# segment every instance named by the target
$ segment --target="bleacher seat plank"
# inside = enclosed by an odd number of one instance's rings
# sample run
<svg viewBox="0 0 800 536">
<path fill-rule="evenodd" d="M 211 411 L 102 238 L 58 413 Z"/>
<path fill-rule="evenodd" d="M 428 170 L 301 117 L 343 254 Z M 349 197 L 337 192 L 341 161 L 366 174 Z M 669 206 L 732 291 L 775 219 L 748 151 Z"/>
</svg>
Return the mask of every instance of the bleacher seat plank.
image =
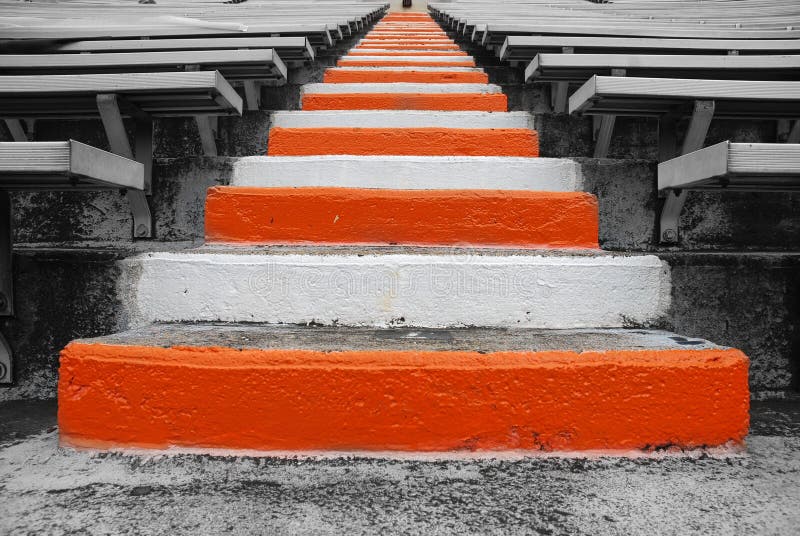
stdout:
<svg viewBox="0 0 800 536">
<path fill-rule="evenodd" d="M 774 80 L 800 79 L 800 55 L 680 55 L 596 54 L 538 54 L 525 69 L 525 80 L 542 82 L 565 81 L 583 83 L 594 75 L 610 75 L 612 69 L 626 69 L 626 76 L 655 76 L 667 78 L 688 78 Z"/>
<path fill-rule="evenodd" d="M 0 190 L 55 190 L 68 189 L 129 189 L 142 190 L 144 186 L 144 167 L 142 163 L 72 140 L 55 142 L 0 142 Z"/>
<path fill-rule="evenodd" d="M 583 37 L 567 36 L 533 35 L 531 36 L 508 36 L 499 52 L 499 59 L 509 61 L 531 61 L 537 54 L 561 52 L 565 47 L 572 48 L 575 53 L 599 53 L 684 54 L 724 54 L 734 50 L 741 54 L 800 53 L 800 39 L 757 39 L 751 40 L 729 39 L 680 39 L 629 37 L 587 36 Z"/>
<path fill-rule="evenodd" d="M 800 144 L 756 143 L 733 143 L 726 141 L 678 157 L 658 164 L 658 186 L 660 190 L 673 189 L 712 190 L 717 189 L 755 191 L 800 191 Z"/>
<path fill-rule="evenodd" d="M 304 36 L 288 36 L 286 37 L 252 37 L 185 39 L 126 39 L 104 40 L 88 40 L 59 44 L 46 50 L 59 53 L 110 52 L 135 52 L 140 51 L 155 52 L 160 51 L 201 50 L 248 49 L 273 49 L 277 52 L 281 59 L 287 62 L 298 61 L 312 61 L 316 58 L 314 49 Z"/>
<path fill-rule="evenodd" d="M 133 71 L 146 72 L 182 71 L 188 66 L 199 66 L 202 70 L 218 71 L 228 80 L 268 80 L 280 83 L 287 81 L 288 72 L 286 66 L 277 53 L 270 49 L 258 50 L 209 50 L 187 51 L 112 53 L 0 55 L 0 71 L 7 75 L 28 74 L 67 74 L 77 72 L 81 74 L 122 73 Z"/>
<path fill-rule="evenodd" d="M 569 112 L 577 113 L 646 116 L 656 116 L 672 110 L 677 105 L 696 100 L 712 100 L 716 102 L 715 115 L 725 115 L 731 117 L 756 117 L 767 118 L 800 116 L 800 81 L 740 81 L 594 76 L 569 97 Z"/>
<path fill-rule="evenodd" d="M 217 71 L 199 71 L 174 73 L 131 73 L 111 74 L 0 76 L 0 117 L 55 117 L 87 114 L 97 116 L 95 96 L 104 93 L 124 95 L 127 100 L 147 113 L 162 116 L 182 116 L 202 114 L 242 114 L 242 99 L 224 78 Z"/>
</svg>

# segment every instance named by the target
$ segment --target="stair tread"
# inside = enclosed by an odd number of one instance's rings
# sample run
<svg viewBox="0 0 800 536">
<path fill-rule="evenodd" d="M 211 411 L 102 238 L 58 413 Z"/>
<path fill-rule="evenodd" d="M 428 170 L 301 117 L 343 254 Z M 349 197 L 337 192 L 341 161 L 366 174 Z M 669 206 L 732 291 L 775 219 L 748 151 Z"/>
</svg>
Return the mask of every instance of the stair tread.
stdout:
<svg viewBox="0 0 800 536">
<path fill-rule="evenodd" d="M 155 323 L 115 334 L 75 341 L 81 343 L 167 347 L 179 346 L 220 347 L 247 349 L 271 349 L 286 348 L 325 351 L 403 350 L 496 352 L 589 351 L 644 350 L 695 350 L 720 349 L 724 347 L 702 339 L 684 337 L 668 331 L 643 329 L 513 329 L 471 327 L 449 329 L 411 328 L 407 327 L 383 328 L 212 322 L 208 323 Z"/>
</svg>

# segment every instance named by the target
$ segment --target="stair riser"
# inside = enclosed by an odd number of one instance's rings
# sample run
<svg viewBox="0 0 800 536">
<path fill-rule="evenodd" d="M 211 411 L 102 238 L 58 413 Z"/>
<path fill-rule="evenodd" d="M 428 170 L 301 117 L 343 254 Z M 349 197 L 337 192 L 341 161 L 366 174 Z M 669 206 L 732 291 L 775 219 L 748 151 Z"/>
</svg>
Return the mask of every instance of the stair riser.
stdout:
<svg viewBox="0 0 800 536">
<path fill-rule="evenodd" d="M 341 59 L 355 59 L 362 56 L 395 56 L 450 57 L 466 57 L 467 53 L 460 51 L 449 51 L 445 50 L 441 51 L 413 48 L 404 49 L 380 48 L 373 48 L 365 47 L 363 48 L 353 49 Z"/>
<path fill-rule="evenodd" d="M 598 248 L 598 215 L 596 197 L 584 193 L 506 192 L 483 190 L 375 190 L 344 188 L 277 188 L 217 187 L 209 190 L 205 213 L 206 243 L 241 243 L 253 245 L 295 244 L 424 245 L 462 245 L 528 248 Z"/>
<path fill-rule="evenodd" d="M 380 43 L 372 44 L 360 45 L 350 50 L 347 55 L 351 55 L 355 52 L 373 50 L 419 50 L 435 52 L 450 52 L 456 55 L 467 55 L 467 53 L 460 50 L 458 46 L 442 45 L 412 45 L 402 44 Z"/>
<path fill-rule="evenodd" d="M 419 83 L 488 83 L 488 75 L 482 72 L 445 72 L 395 71 L 363 71 L 327 70 L 324 76 L 324 83 L 392 83 L 396 82 Z"/>
<path fill-rule="evenodd" d="M 463 60 L 457 57 L 452 58 L 456 61 L 452 61 L 447 57 L 427 57 L 420 56 L 419 59 L 412 57 L 404 56 L 401 58 L 394 58 L 387 56 L 383 57 L 362 57 L 344 58 L 340 59 L 337 63 L 338 67 L 358 66 L 361 67 L 396 67 L 431 66 L 448 67 L 475 67 L 475 62 L 471 60 Z"/>
<path fill-rule="evenodd" d="M 583 191 L 583 183 L 579 167 L 573 162 L 562 159 L 490 157 L 375 157 L 337 156 L 289 157 L 245 157 L 234 161 L 230 181 L 230 186 L 270 187 L 332 187 L 423 190 L 432 189 L 466 189 L 521 190 L 559 192 Z"/>
<path fill-rule="evenodd" d="M 505 112 L 507 108 L 507 97 L 503 94 L 456 93 L 452 94 L 401 94 L 391 93 L 381 94 L 377 93 L 349 94 L 341 93 L 339 94 L 307 94 L 302 97 L 302 109 L 311 111 L 316 110 L 427 110 L 454 111 L 463 110 L 497 112 Z"/>
<path fill-rule="evenodd" d="M 357 110 L 353 111 L 314 111 L 274 112 L 272 116 L 272 128 L 346 128 L 413 129 L 417 130 L 430 128 L 453 129 L 534 129 L 534 120 L 532 115 L 525 112 L 498 113 L 480 112 L 443 112 L 395 110 L 364 111 Z"/>
<path fill-rule="evenodd" d="M 165 321 L 211 321 L 327 324 L 377 326 L 398 323 L 426 327 L 479 326 L 560 329 L 621 326 L 656 321 L 665 316 L 669 303 L 669 275 L 666 267 L 656 257 L 479 255 L 451 254 L 404 255 L 396 254 L 374 255 L 365 250 L 363 256 L 334 253 L 301 255 L 154 254 L 119 261 L 126 278 L 121 284 L 133 317 L 138 322 Z"/>
<path fill-rule="evenodd" d="M 670 446 L 689 448 L 743 443 L 748 427 L 747 359 L 737 350 L 583 352 L 506 352 L 488 355 L 474 352 L 319 352 L 304 350 L 241 350 L 237 348 L 165 348 L 72 343 L 62 352 L 59 389 L 59 425 L 62 444 L 98 448 L 142 447 L 163 449 L 171 446 L 269 451 L 456 451 L 504 450 L 557 451 L 649 449 Z"/>
<path fill-rule="evenodd" d="M 524 129 L 454 129 L 432 128 L 423 129 L 377 128 L 296 128 L 290 129 L 272 128 L 268 144 L 268 156 L 344 155 L 407 155 L 430 156 L 501 156 L 538 157 L 538 137 L 536 132 Z"/>
<path fill-rule="evenodd" d="M 358 42 L 361 44 L 367 44 L 387 42 L 391 42 L 401 44 L 449 44 L 456 45 L 450 38 L 440 38 L 425 36 L 407 36 L 409 37 L 388 35 L 386 36 L 375 36 L 367 37 Z"/>
</svg>

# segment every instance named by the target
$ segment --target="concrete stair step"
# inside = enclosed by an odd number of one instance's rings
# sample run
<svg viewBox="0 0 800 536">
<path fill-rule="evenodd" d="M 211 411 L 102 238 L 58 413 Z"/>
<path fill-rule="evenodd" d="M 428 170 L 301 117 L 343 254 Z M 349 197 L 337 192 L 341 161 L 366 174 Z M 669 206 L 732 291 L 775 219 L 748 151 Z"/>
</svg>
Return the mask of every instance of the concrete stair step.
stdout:
<svg viewBox="0 0 800 536">
<path fill-rule="evenodd" d="M 365 39 L 415 39 L 419 38 L 424 39 L 441 39 L 453 42 L 442 30 L 436 31 L 432 29 L 376 29 L 365 35 Z"/>
<path fill-rule="evenodd" d="M 425 45 L 417 44 L 400 44 L 384 42 L 376 43 L 360 44 L 350 50 L 346 55 L 350 55 L 354 52 L 362 51 L 367 52 L 371 50 L 391 50 L 395 51 L 412 50 L 418 50 L 436 52 L 440 52 L 461 53 L 458 55 L 468 55 L 456 45 L 439 45 L 429 44 Z"/>
<path fill-rule="evenodd" d="M 499 86 L 491 84 L 470 84 L 371 83 L 322 84 L 308 84 L 303 86 L 301 101 L 303 110 L 401 109 L 424 110 L 466 110 L 496 112 L 507 112 L 507 99 Z"/>
<path fill-rule="evenodd" d="M 361 56 L 434 56 L 438 57 L 445 56 L 454 56 L 467 57 L 467 53 L 462 51 L 450 50 L 435 50 L 419 48 L 403 49 L 379 48 L 372 48 L 367 47 L 351 49 L 343 58 L 356 59 Z"/>
<path fill-rule="evenodd" d="M 381 189 L 450 189 L 528 190 L 535 191 L 572 192 L 584 190 L 580 167 L 576 162 L 566 159 L 501 157 L 475 157 L 361 156 L 331 155 L 304 157 L 269 157 L 259 156 L 238 158 L 233 161 L 230 186 L 262 187 L 288 187 L 329 186 Z"/>
<path fill-rule="evenodd" d="M 271 124 L 272 128 L 380 128 L 384 129 L 395 128 L 401 129 L 416 128 L 495 129 L 534 129 L 534 116 L 527 112 L 438 111 L 398 110 L 324 110 L 320 111 L 281 111 L 272 113 Z"/>
<path fill-rule="evenodd" d="M 110 336 L 74 341 L 62 352 L 59 375 L 59 427 L 62 445 L 103 449 L 144 448 L 245 449 L 278 453 L 383 451 L 392 452 L 559 451 L 621 451 L 742 445 L 748 428 L 747 358 L 739 351 L 661 331 L 627 330 L 560 331 L 468 329 L 448 330 L 335 328 L 241 324 L 158 324 Z"/>
<path fill-rule="evenodd" d="M 538 134 L 528 129 L 391 128 L 271 128 L 268 143 L 268 155 L 274 156 L 343 155 L 408 155 L 431 156 L 492 156 L 537 157 L 539 153 Z"/>
<path fill-rule="evenodd" d="M 254 245 L 299 244 L 417 245 L 432 246 L 463 245 L 544 249 L 567 248 L 598 248 L 598 200 L 592 195 L 581 192 L 502 191 L 494 190 L 407 190 L 330 187 L 255 187 L 221 186 L 209 189 L 205 206 L 205 234 L 207 243 L 232 243 Z"/>
<path fill-rule="evenodd" d="M 382 67 L 365 68 L 361 67 L 353 68 L 333 68 L 325 70 L 323 83 L 391 83 L 395 82 L 422 83 L 489 83 L 488 75 L 481 70 L 470 68 L 442 68 L 438 70 L 426 67 L 424 71 L 406 67 L 397 67 L 393 69 Z"/>
<path fill-rule="evenodd" d="M 133 322 L 173 321 L 178 322 L 211 321 L 291 323 L 387 326 L 396 324 L 429 327 L 480 326 L 561 329 L 642 325 L 661 320 L 669 308 L 670 295 L 668 266 L 655 256 L 614 254 L 595 250 L 527 250 L 455 247 L 340 247 L 334 246 L 206 247 L 174 253 L 147 253 L 120 260 L 121 288 Z"/>
<path fill-rule="evenodd" d="M 409 44 L 421 44 L 425 45 L 430 44 L 437 45 L 437 44 L 457 46 L 453 40 L 447 37 L 441 38 L 422 35 L 424 36 L 386 36 L 376 35 L 374 36 L 367 36 L 358 42 L 357 45 L 365 44 L 380 43 Z"/>
<path fill-rule="evenodd" d="M 375 67 L 382 66 L 449 66 L 472 67 L 476 66 L 474 59 L 468 56 L 416 55 L 400 55 L 398 56 L 351 56 L 340 58 L 337 63 L 338 67 L 359 66 L 371 66 Z"/>
</svg>

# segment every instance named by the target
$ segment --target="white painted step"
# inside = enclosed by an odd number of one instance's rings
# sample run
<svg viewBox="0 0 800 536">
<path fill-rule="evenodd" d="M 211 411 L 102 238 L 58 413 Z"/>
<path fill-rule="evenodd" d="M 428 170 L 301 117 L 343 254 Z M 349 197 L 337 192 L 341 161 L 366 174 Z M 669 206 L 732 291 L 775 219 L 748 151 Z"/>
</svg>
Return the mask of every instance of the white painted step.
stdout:
<svg viewBox="0 0 800 536">
<path fill-rule="evenodd" d="M 424 327 L 478 326 L 558 329 L 619 327 L 658 320 L 669 308 L 669 277 L 667 265 L 654 256 L 629 256 L 613 254 L 538 254 L 532 251 L 435 249 L 419 254 L 420 248 L 288 248 L 196 250 L 178 253 L 149 253 L 119 261 L 123 268 L 122 293 L 134 324 L 162 321 L 204 321 L 331 324 L 361 326 L 410 325 Z"/>
<path fill-rule="evenodd" d="M 336 156 L 284 157 L 253 156 L 234 159 L 230 185 L 235 186 L 262 187 L 338 187 L 392 189 L 476 189 L 552 191 L 562 192 L 583 191 L 583 183 L 579 164 L 571 160 L 550 158 L 488 157 L 363 156 Z"/>
<path fill-rule="evenodd" d="M 288 128 L 443 128 L 466 129 L 510 129 L 517 128 L 534 129 L 534 116 L 527 112 L 420 111 L 412 110 L 341 110 L 324 111 L 291 111 L 273 112 L 271 127 Z"/>
<path fill-rule="evenodd" d="M 450 63 L 448 62 L 462 63 L 475 60 L 470 56 L 346 56 L 341 59 L 346 62 L 350 61 L 369 62 L 393 61 L 398 62 L 408 62 L 413 61 L 423 63 Z"/>
<path fill-rule="evenodd" d="M 406 94 L 458 94 L 462 93 L 475 94 L 497 94 L 502 93 L 500 86 L 492 84 L 463 84 L 453 83 L 449 84 L 421 83 L 347 83 L 337 84 L 315 83 L 302 86 L 302 94 L 382 94 L 386 93 L 395 94 L 399 93 Z"/>
</svg>

